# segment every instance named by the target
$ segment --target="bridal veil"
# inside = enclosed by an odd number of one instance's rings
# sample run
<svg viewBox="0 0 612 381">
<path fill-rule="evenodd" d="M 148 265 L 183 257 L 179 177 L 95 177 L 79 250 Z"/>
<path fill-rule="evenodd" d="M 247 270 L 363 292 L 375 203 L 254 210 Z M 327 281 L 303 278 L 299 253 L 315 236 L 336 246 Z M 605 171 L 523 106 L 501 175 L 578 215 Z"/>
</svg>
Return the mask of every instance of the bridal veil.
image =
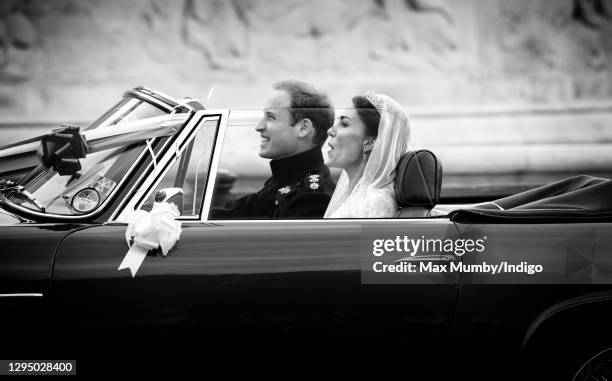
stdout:
<svg viewBox="0 0 612 381">
<path fill-rule="evenodd" d="M 391 98 L 382 94 L 376 94 L 370 91 L 365 96 L 376 108 L 381 116 L 376 141 L 365 166 L 363 174 L 353 190 L 349 192 L 349 181 L 347 173 L 343 170 L 325 214 L 325 218 L 381 218 L 394 216 L 398 209 L 395 199 L 394 186 L 395 170 L 400 158 L 411 149 L 410 130 L 408 116 L 404 108 Z"/>
</svg>

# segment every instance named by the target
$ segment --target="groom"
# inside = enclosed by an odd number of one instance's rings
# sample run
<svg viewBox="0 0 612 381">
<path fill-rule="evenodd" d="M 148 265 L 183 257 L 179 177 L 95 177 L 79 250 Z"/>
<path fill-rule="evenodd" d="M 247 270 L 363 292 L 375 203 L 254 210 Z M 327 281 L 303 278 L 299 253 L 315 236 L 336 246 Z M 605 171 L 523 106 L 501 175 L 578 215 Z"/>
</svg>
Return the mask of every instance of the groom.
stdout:
<svg viewBox="0 0 612 381">
<path fill-rule="evenodd" d="M 276 82 L 266 101 L 262 119 L 255 128 L 261 137 L 259 157 L 271 159 L 270 164 L 272 175 L 265 183 L 261 190 L 234 201 L 229 209 L 212 209 L 211 219 L 297 219 L 322 218 L 335 188 L 329 170 L 324 164 L 321 148 L 327 137 L 327 131 L 334 123 L 334 107 L 326 94 L 303 82 L 292 80 Z"/>
</svg>

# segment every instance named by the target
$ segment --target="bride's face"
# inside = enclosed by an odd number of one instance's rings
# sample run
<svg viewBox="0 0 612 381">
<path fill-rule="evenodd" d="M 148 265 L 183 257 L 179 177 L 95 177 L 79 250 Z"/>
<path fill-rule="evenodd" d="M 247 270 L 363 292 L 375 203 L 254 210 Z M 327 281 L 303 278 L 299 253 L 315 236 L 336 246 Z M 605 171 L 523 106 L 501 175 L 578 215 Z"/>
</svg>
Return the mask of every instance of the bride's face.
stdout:
<svg viewBox="0 0 612 381">
<path fill-rule="evenodd" d="M 355 109 L 344 109 L 339 111 L 336 123 L 327 131 L 328 135 L 327 145 L 328 151 L 326 164 L 330 167 L 334 167 L 346 169 L 352 166 L 357 165 L 363 160 L 364 145 L 368 139 L 366 135 L 366 126 L 359 117 Z"/>
</svg>

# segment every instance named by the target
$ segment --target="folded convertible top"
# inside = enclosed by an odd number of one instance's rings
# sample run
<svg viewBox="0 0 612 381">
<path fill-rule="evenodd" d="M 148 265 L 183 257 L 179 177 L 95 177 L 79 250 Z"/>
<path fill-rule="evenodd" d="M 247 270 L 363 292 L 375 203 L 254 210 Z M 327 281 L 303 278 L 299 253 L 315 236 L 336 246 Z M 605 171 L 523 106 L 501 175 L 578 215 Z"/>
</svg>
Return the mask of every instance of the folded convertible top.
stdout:
<svg viewBox="0 0 612 381">
<path fill-rule="evenodd" d="M 551 223 L 574 222 L 612 222 L 612 180 L 588 176 L 576 176 L 500 199 L 478 205 L 472 208 L 455 210 L 448 214 L 451 221 L 460 222 L 515 223 Z"/>
</svg>

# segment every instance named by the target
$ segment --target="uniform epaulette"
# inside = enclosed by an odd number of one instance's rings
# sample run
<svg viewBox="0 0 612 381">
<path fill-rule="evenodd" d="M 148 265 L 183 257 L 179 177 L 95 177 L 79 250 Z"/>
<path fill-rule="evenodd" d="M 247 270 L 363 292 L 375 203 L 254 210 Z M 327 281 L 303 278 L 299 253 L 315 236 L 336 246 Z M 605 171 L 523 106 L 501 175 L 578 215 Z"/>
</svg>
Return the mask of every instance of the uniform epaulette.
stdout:
<svg viewBox="0 0 612 381">
<path fill-rule="evenodd" d="M 306 188 L 312 191 L 316 191 L 320 189 L 320 183 L 319 185 L 320 175 L 318 174 L 309 174 L 309 175 L 305 177 L 304 182 L 305 188 Z"/>
</svg>

